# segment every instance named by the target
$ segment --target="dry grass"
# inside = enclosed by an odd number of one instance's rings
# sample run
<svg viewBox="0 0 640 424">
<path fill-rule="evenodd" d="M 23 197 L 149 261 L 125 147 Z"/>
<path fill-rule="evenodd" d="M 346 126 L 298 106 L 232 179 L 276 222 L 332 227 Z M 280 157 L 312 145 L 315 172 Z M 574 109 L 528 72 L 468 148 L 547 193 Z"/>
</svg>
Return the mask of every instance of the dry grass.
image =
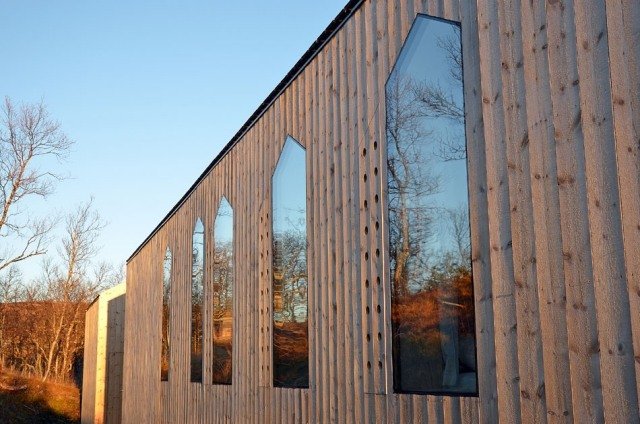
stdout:
<svg viewBox="0 0 640 424">
<path fill-rule="evenodd" d="M 38 379 L 27 378 L 0 370 L 0 422 L 15 423 L 79 423 L 80 409 L 80 396 L 79 391 L 74 385 L 52 382 L 42 382 Z M 19 390 L 8 390 L 7 388 L 20 388 L 25 386 L 26 388 Z"/>
</svg>

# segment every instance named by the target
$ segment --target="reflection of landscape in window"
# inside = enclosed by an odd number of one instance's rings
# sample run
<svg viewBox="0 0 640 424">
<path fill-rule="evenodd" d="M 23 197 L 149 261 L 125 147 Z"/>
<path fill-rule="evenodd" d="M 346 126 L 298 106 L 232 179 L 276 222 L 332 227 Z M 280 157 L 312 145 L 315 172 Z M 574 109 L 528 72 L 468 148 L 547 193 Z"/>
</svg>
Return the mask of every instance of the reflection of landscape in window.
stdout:
<svg viewBox="0 0 640 424">
<path fill-rule="evenodd" d="M 196 222 L 193 237 L 192 263 L 191 308 L 192 313 L 191 322 L 191 382 L 202 382 L 202 364 L 203 332 L 203 298 L 204 292 L 203 288 L 204 260 L 204 227 L 202 222 L 199 217 Z"/>
<path fill-rule="evenodd" d="M 396 392 L 433 392 L 476 393 L 475 329 L 470 247 L 470 239 L 462 80 L 462 63 L 459 27 L 453 24 L 419 15 L 414 24 L 386 86 L 390 269 L 392 284 L 392 307 L 394 386 Z"/>
<path fill-rule="evenodd" d="M 273 216 L 273 362 L 274 387 L 308 387 L 308 336 L 306 234 L 306 169 L 304 148 L 289 136 L 286 141 L 273 176 L 272 186 Z"/>
<path fill-rule="evenodd" d="M 214 242 L 213 273 L 212 277 L 213 287 L 213 384 L 232 384 L 232 337 L 234 264 L 233 263 L 233 210 L 227 200 L 223 197 L 219 206 L 214 225 Z"/>
<path fill-rule="evenodd" d="M 163 288 L 162 311 L 162 342 L 161 365 L 161 381 L 168 381 L 170 353 L 170 311 L 171 289 L 171 277 L 172 255 L 170 250 L 167 246 L 163 263 Z"/>
</svg>

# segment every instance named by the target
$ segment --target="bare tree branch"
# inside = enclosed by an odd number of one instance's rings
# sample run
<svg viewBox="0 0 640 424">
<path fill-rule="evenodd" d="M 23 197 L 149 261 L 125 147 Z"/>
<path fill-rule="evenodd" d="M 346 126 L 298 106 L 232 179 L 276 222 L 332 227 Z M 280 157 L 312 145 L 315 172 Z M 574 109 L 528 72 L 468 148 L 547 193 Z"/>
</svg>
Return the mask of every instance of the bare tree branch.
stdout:
<svg viewBox="0 0 640 424">
<path fill-rule="evenodd" d="M 0 112 L 0 202 L 0 237 L 11 240 L 20 246 L 5 247 L 0 254 L 0 271 L 12 265 L 32 257 L 44 254 L 49 240 L 47 236 L 56 221 L 49 218 L 34 218 L 25 213 L 22 207 L 26 200 L 33 198 L 45 198 L 52 193 L 55 183 L 64 177 L 50 170 L 43 170 L 39 168 L 49 158 L 61 160 L 67 157 L 72 143 L 62 131 L 59 123 L 50 118 L 49 113 L 43 102 L 36 104 L 24 104 L 17 108 L 7 96 Z"/>
</svg>

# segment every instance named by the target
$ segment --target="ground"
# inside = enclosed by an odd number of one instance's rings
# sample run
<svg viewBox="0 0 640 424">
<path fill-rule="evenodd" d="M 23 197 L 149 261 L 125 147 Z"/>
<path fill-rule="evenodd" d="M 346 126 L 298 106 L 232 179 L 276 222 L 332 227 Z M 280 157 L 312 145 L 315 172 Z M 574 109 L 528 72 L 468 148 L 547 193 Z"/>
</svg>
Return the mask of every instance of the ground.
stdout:
<svg viewBox="0 0 640 424">
<path fill-rule="evenodd" d="M 5 423 L 79 423 L 80 409 L 80 392 L 72 383 L 43 382 L 38 379 L 26 378 L 6 372 L 0 371 L 0 422 Z"/>
</svg>

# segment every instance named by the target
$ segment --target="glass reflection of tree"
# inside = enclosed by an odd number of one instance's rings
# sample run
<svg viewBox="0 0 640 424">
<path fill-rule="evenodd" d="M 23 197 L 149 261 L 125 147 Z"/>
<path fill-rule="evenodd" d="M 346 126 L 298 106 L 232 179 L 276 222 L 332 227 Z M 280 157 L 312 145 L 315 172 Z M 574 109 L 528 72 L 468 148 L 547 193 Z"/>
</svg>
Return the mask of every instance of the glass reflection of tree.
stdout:
<svg viewBox="0 0 640 424">
<path fill-rule="evenodd" d="M 167 247 L 163 263 L 163 286 L 162 319 L 162 342 L 161 365 L 161 381 L 168 381 L 170 353 L 170 314 L 171 292 L 171 276 L 172 254 L 169 248 Z"/>
<path fill-rule="evenodd" d="M 233 210 L 227 200 L 223 198 L 220 203 L 214 225 L 214 242 L 213 273 L 212 277 L 213 288 L 213 382 L 217 384 L 232 384 L 232 334 L 234 263 L 233 254 Z"/>
<path fill-rule="evenodd" d="M 289 218 L 285 221 L 288 223 L 286 230 L 274 234 L 274 297 L 275 301 L 274 308 L 274 320 L 278 322 L 307 322 L 307 278 L 306 255 L 306 220 L 303 209 L 296 212 L 297 217 L 296 222 Z"/>
<path fill-rule="evenodd" d="M 192 276 L 191 297 L 192 309 L 191 332 L 191 382 L 202 382 L 202 358 L 203 336 L 203 304 L 204 290 L 203 286 L 204 268 L 204 226 L 198 217 L 193 234 L 192 265 Z"/>
<path fill-rule="evenodd" d="M 280 387 L 308 387 L 308 356 L 307 265 L 306 250 L 307 246 L 306 227 L 306 184 L 305 155 L 304 149 L 292 138 L 288 137 L 273 177 L 273 340 L 273 359 L 274 385 Z"/>
<path fill-rule="evenodd" d="M 387 146 L 390 268 L 392 281 L 392 313 L 394 369 L 394 385 L 397 391 L 422 392 L 472 392 L 476 391 L 474 321 L 468 207 L 465 199 L 457 204 L 455 191 L 466 187 L 466 152 L 464 134 L 464 112 L 462 100 L 462 64 L 459 27 L 425 17 L 418 17 L 395 68 L 386 85 Z"/>
</svg>

